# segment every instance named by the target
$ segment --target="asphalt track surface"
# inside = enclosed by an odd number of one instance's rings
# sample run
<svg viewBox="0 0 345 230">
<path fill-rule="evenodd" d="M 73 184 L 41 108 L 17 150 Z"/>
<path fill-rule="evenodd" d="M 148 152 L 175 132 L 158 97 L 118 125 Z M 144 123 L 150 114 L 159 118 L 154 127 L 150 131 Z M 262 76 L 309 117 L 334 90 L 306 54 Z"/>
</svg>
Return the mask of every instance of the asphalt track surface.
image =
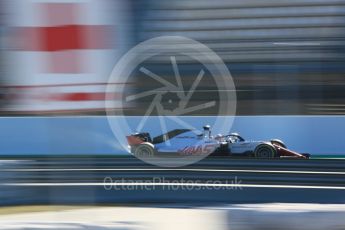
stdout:
<svg viewBox="0 0 345 230">
<path fill-rule="evenodd" d="M 6 159 L 0 161 L 0 205 L 36 204 L 171 204 L 193 206 L 216 204 L 245 203 L 288 202 L 301 203 L 345 203 L 345 160 L 320 159 L 310 160 L 286 159 L 268 160 L 260 159 L 213 158 L 205 159 L 195 164 L 178 168 L 163 168 L 147 164 L 135 158 L 123 157 L 108 158 L 100 157 L 61 157 L 57 158 L 38 158 Z"/>
</svg>

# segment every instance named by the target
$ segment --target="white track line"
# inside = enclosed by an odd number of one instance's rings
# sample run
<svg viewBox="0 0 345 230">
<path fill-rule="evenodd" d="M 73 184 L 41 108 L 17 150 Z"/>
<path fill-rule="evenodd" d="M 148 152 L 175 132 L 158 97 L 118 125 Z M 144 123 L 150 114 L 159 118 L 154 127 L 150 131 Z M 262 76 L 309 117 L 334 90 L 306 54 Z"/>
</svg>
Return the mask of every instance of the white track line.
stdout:
<svg viewBox="0 0 345 230">
<path fill-rule="evenodd" d="M 302 171 L 274 170 L 252 170 L 230 169 L 188 169 L 164 168 L 160 169 L 156 168 L 145 168 L 141 169 L 135 168 L 127 168 L 129 169 L 123 168 L 79 168 L 81 169 L 75 168 L 49 168 L 45 169 L 45 168 L 40 169 L 36 168 L 32 169 L 25 168 L 23 169 L 0 169 L 0 172 L 57 172 L 61 171 L 62 172 L 67 171 L 65 172 L 72 171 L 183 171 L 206 172 L 237 172 L 260 173 L 273 173 L 296 174 L 314 174 L 341 175 L 345 175 L 345 172 L 320 171 Z"/>
<path fill-rule="evenodd" d="M 280 188 L 303 189 L 318 189 L 341 190 L 345 190 L 345 187 L 337 186 L 314 186 L 292 185 L 273 185 L 251 184 L 238 184 L 226 183 L 220 184 L 222 183 L 192 183 L 160 182 L 130 182 L 108 183 L 55 183 L 1 183 L 0 186 L 16 186 L 31 187 L 35 186 L 46 187 L 60 187 L 83 186 L 100 186 L 104 187 L 119 186 L 170 186 L 193 187 L 208 187 L 206 188 L 215 187 L 213 188 L 219 187 L 242 188 Z"/>
</svg>

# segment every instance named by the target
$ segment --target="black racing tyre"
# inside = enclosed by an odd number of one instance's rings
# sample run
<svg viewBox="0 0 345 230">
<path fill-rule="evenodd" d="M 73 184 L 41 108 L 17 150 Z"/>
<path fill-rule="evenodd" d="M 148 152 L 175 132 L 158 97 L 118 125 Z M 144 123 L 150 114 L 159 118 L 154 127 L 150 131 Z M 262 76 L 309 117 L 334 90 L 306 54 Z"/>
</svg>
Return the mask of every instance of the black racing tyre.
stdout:
<svg viewBox="0 0 345 230">
<path fill-rule="evenodd" d="M 272 158 L 276 157 L 276 150 L 271 146 L 267 144 L 262 144 L 258 146 L 257 146 L 255 150 L 254 151 L 254 156 L 258 158 Z"/>
<path fill-rule="evenodd" d="M 141 157 L 153 157 L 155 154 L 155 150 L 153 144 L 149 143 L 145 142 L 147 143 L 142 143 L 138 146 L 136 148 L 134 152 L 134 154 L 135 156 L 140 158 Z"/>
</svg>

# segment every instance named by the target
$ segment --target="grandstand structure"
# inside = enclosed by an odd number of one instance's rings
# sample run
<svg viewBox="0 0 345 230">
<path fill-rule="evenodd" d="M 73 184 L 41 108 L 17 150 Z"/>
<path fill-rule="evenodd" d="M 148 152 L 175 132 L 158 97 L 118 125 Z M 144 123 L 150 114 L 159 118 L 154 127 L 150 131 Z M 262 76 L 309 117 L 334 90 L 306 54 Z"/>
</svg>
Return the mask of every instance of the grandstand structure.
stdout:
<svg viewBox="0 0 345 230">
<path fill-rule="evenodd" d="M 137 14 L 136 23 L 138 27 L 138 42 L 151 38 L 164 35 L 175 35 L 189 37 L 205 44 L 217 53 L 227 65 L 235 82 L 237 90 L 237 114 L 248 115 L 278 115 L 289 114 L 304 115 L 313 114 L 318 115 L 331 114 L 336 115 L 345 113 L 345 103 L 344 79 L 345 69 L 344 65 L 345 51 L 345 1 L 337 0 L 324 1 L 320 0 L 283 0 L 279 1 L 269 0 L 258 1 L 254 0 L 232 1 L 225 0 L 203 1 L 182 0 L 174 1 L 156 1 L 152 0 L 145 3 L 138 3 L 135 7 L 142 12 Z"/>
</svg>

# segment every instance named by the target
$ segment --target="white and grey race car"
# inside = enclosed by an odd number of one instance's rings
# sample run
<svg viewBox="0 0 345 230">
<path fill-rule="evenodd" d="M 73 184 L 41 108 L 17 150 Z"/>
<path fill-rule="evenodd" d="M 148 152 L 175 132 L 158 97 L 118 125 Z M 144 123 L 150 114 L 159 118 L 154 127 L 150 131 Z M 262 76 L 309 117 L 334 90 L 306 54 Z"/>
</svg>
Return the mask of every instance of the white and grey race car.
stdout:
<svg viewBox="0 0 345 230">
<path fill-rule="evenodd" d="M 275 139 L 267 141 L 247 141 L 238 134 L 237 133 L 233 133 L 226 135 L 219 134 L 215 136 L 212 136 L 210 126 L 207 125 L 203 127 L 203 132 L 187 129 L 175 129 L 153 138 L 152 139 L 149 133 L 138 133 L 127 136 L 127 141 L 129 145 L 130 152 L 136 156 L 152 156 L 164 154 L 176 154 L 186 156 L 196 155 L 225 156 L 244 156 L 262 158 L 280 158 L 284 157 L 297 158 L 309 158 L 309 154 L 301 154 L 291 150 L 287 149 L 286 145 L 281 140 Z"/>
</svg>

